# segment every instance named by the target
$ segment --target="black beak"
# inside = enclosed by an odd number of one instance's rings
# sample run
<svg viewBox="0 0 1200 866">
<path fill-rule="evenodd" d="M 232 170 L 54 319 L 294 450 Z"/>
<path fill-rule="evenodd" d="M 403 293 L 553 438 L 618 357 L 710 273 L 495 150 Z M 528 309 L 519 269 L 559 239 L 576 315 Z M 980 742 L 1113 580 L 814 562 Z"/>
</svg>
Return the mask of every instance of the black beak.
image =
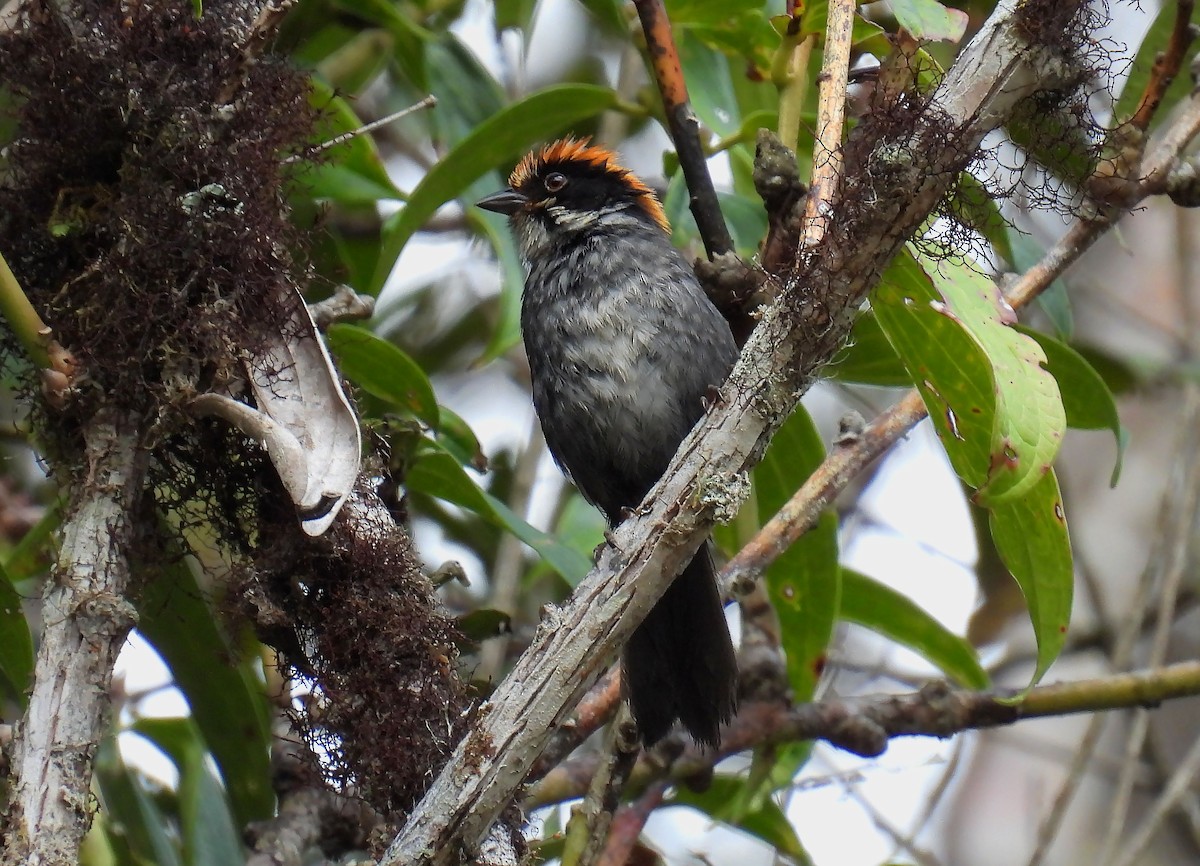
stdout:
<svg viewBox="0 0 1200 866">
<path fill-rule="evenodd" d="M 511 188 L 507 188 L 489 195 L 480 200 L 475 204 L 479 208 L 507 215 L 511 215 L 528 202 L 528 198 L 523 194 Z"/>
</svg>

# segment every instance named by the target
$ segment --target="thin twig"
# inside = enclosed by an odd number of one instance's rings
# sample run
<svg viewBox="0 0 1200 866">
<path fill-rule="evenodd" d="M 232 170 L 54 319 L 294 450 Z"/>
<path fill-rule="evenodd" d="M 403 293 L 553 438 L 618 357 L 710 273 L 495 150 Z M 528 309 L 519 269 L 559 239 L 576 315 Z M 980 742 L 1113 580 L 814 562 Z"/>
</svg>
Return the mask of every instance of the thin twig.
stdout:
<svg viewBox="0 0 1200 866">
<path fill-rule="evenodd" d="M 364 135 L 392 123 L 417 111 L 432 107 L 438 103 L 435 96 L 429 95 L 412 105 L 354 129 L 336 136 L 324 142 L 305 148 L 302 152 L 293 154 L 282 160 L 282 164 L 286 165 L 309 159 L 317 154 L 338 146 L 357 137 Z"/>
<path fill-rule="evenodd" d="M 362 320 L 368 319 L 374 314 L 375 300 L 373 296 L 360 294 L 348 285 L 342 284 L 336 287 L 333 294 L 326 298 L 308 305 L 308 311 L 317 329 L 323 332 L 331 325 L 338 322 Z"/>
<path fill-rule="evenodd" d="M 933 853 L 918 846 L 915 842 L 913 833 L 907 833 L 893 823 L 864 795 L 862 791 L 843 776 L 839 778 L 843 791 L 860 805 L 877 829 L 891 840 L 894 845 L 914 860 L 917 866 L 942 866 L 942 862 Z"/>
<path fill-rule="evenodd" d="M 679 57 L 665 8 L 661 0 L 634 0 L 646 41 L 650 61 L 663 102 L 665 115 L 689 192 L 689 203 L 709 259 L 733 251 L 733 243 L 721 211 L 707 166 L 706 157 L 699 135 L 699 122 L 691 108 Z"/>
<path fill-rule="evenodd" d="M 517 614 L 518 593 L 526 559 L 524 544 L 511 534 L 505 533 L 498 546 L 490 576 L 491 589 L 487 606 L 512 616 Z M 508 507 L 515 513 L 524 516 L 528 509 L 540 461 L 545 450 L 544 441 L 538 421 L 534 418 L 527 445 L 518 458 L 514 468 L 512 484 L 508 499 Z M 496 636 L 484 643 L 475 676 L 484 681 L 490 681 L 502 671 L 510 642 L 510 636 L 508 632 Z"/>
<path fill-rule="evenodd" d="M 613 819 L 607 843 L 601 856 L 596 862 L 596 866 L 627 866 L 631 861 L 630 856 L 645 825 L 653 811 L 660 805 L 669 786 L 664 782 L 657 782 L 650 785 L 644 793 L 632 803 L 621 808 Z"/>
<path fill-rule="evenodd" d="M 1048 812 L 1039 825 L 1035 847 L 1028 862 L 1030 866 L 1041 866 L 1048 854 L 1051 846 L 1057 838 L 1067 811 L 1081 782 L 1091 765 L 1095 749 L 1107 721 L 1106 717 L 1097 714 L 1091 718 L 1084 736 L 1074 754 L 1066 778 L 1060 787 Z"/>
<path fill-rule="evenodd" d="M 1188 381 L 1183 387 L 1184 406 L 1180 424 L 1181 433 L 1174 464 L 1160 508 L 1160 534 L 1155 543 L 1146 570 L 1145 583 L 1157 587 L 1158 597 L 1157 621 L 1148 663 L 1152 667 L 1162 664 L 1166 656 L 1176 602 L 1188 560 L 1189 547 L 1200 508 L 1200 451 L 1197 447 L 1196 436 L 1200 423 L 1200 386 Z M 1132 778 L 1135 763 L 1142 752 L 1149 726 L 1149 715 L 1143 710 L 1134 714 L 1127 736 L 1123 767 L 1114 793 L 1100 863 L 1112 863 L 1122 838 L 1133 785 Z"/>
<path fill-rule="evenodd" d="M 807 201 L 802 246 L 813 247 L 820 243 L 827 227 L 829 215 L 841 184 L 843 171 L 842 141 L 853 26 L 856 4 L 855 0 L 832 0 L 828 5 L 828 21 L 820 77 L 816 140 L 814 144 L 813 174 Z"/>
<path fill-rule="evenodd" d="M 623 704 L 610 726 L 603 751 L 603 757 L 592 779 L 586 796 L 571 818 L 566 833 L 566 843 L 562 859 L 563 866 L 595 866 L 604 855 L 609 831 L 617 811 L 621 797 L 637 759 L 640 747 L 638 736 L 627 704 Z"/>
<path fill-rule="evenodd" d="M 1195 34 L 1190 23 L 1194 8 L 1194 0 L 1176 0 L 1176 13 L 1173 27 L 1166 51 L 1156 56 L 1137 109 L 1130 120 L 1130 124 L 1144 132 L 1148 129 L 1152 119 L 1157 112 L 1166 92 L 1181 70 L 1188 48 L 1194 40 Z"/>
<path fill-rule="evenodd" d="M 1126 836 L 1124 845 L 1115 857 L 1114 866 L 1134 866 L 1169 813 L 1176 808 L 1188 793 L 1193 780 L 1200 771 L 1200 736 L 1194 742 L 1176 770 L 1171 776 L 1166 787 L 1149 812 L 1133 833 Z"/>
</svg>

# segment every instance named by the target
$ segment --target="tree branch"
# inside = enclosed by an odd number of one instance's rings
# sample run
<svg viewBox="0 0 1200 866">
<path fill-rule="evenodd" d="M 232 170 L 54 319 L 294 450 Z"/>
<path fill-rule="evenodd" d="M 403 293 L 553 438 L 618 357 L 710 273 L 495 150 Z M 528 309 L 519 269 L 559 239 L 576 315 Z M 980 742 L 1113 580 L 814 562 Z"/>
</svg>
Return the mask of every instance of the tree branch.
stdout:
<svg viewBox="0 0 1200 866">
<path fill-rule="evenodd" d="M 642 755 L 630 778 L 630 790 L 639 791 L 660 777 L 680 782 L 707 771 L 723 758 L 758 746 L 804 740 L 823 740 L 864 757 L 875 757 L 885 751 L 891 738 L 903 736 L 928 736 L 946 738 L 968 730 L 1005 726 L 1028 719 L 1138 707 L 1153 707 L 1164 701 L 1200 694 L 1200 662 L 1186 662 L 1162 668 L 1095 679 L 1036 687 L 1019 703 L 1013 691 L 1000 695 L 951 690 L 943 683 L 930 683 L 914 694 L 846 700 L 834 700 L 789 707 L 781 704 L 759 703 L 746 706 L 726 731 L 718 752 L 704 752 L 689 745 L 666 769 L 650 755 Z M 524 804 L 527 810 L 581 797 L 597 757 L 587 756 L 570 760 L 551 772 L 529 792 Z"/>
<path fill-rule="evenodd" d="M 837 194 L 843 171 L 842 138 L 856 0 L 834 0 L 828 4 L 828 24 L 820 77 L 816 140 L 814 144 L 813 173 L 806 205 L 802 244 L 809 247 L 817 245 L 824 235 L 830 210 Z"/>
<path fill-rule="evenodd" d="M 1191 19 L 1194 9 L 1194 0 L 1176 0 L 1176 15 L 1166 51 L 1157 55 L 1137 109 L 1129 123 L 1143 132 L 1147 130 L 1153 117 L 1156 113 L 1166 92 L 1182 67 L 1186 52 L 1197 35 L 1191 25 Z"/>
<path fill-rule="evenodd" d="M 709 259 L 733 251 L 733 243 L 721 212 L 699 135 L 699 122 L 691 108 L 686 84 L 667 13 L 661 0 L 634 0 L 645 37 L 652 68 L 663 102 L 665 115 L 689 193 L 689 203 Z"/>
<path fill-rule="evenodd" d="M 108 730 L 109 690 L 115 658 L 137 616 L 125 597 L 129 581 L 128 551 L 134 534 L 133 510 L 142 488 L 149 454 L 138 445 L 138 420 L 103 410 L 84 430 L 87 478 L 72 490 L 57 564 L 44 592 L 42 640 L 37 657 L 33 689 L 24 719 L 15 736 L 4 837 L 4 865 L 76 866 L 80 842 L 92 822 L 90 787 L 96 746 Z"/>
</svg>

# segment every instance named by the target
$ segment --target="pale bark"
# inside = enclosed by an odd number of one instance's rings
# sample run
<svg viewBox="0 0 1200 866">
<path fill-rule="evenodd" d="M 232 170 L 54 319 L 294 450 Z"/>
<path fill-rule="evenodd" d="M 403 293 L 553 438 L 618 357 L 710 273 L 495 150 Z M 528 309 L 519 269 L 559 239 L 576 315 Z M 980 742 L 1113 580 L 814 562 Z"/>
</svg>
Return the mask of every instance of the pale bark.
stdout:
<svg viewBox="0 0 1200 866">
<path fill-rule="evenodd" d="M 18 866 L 76 866 L 79 846 L 95 812 L 90 789 L 95 749 L 109 729 L 109 690 L 115 659 L 137 615 L 126 597 L 129 580 L 128 552 L 134 532 L 133 508 L 142 489 L 148 455 L 138 444 L 136 420 L 103 410 L 84 430 L 87 476 L 73 489 L 62 532 L 62 547 L 43 596 L 43 633 L 36 663 L 34 686 L 23 721 L 15 733 L 3 863 Z"/>
</svg>

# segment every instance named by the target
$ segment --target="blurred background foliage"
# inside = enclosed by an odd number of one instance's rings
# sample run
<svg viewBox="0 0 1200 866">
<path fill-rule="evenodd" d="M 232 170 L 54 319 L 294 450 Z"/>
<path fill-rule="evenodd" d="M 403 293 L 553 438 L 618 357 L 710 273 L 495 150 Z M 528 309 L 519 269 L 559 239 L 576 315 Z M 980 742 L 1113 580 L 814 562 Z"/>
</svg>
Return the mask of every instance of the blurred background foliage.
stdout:
<svg viewBox="0 0 1200 866">
<path fill-rule="evenodd" d="M 631 4 L 611 0 L 298 0 L 284 21 L 275 49 L 312 73 L 312 101 L 323 113 L 314 146 L 434 95 L 438 102 L 296 164 L 290 197 L 295 222 L 313 232 L 311 302 L 344 283 L 379 300 L 371 322 L 330 328 L 328 342 L 343 374 L 352 382 L 368 438 L 381 453 L 428 566 L 459 560 L 470 583 L 450 581 L 441 591 L 469 637 L 462 668 L 485 695 L 531 636 L 543 605 L 563 599 L 588 570 L 604 524 L 552 467 L 532 415 L 518 325 L 522 271 L 503 219 L 470 204 L 500 186 L 522 153 L 561 134 L 592 136 L 659 188 L 680 248 L 702 254 Z M 964 687 L 1025 686 L 1062 651 L 1061 676 L 1108 670 L 1112 631 L 1150 551 L 1183 396 L 1196 382 L 1196 222 L 1189 215 L 1153 204 L 1022 315 L 1021 331 L 1039 344 L 1062 399 L 1022 383 L 993 411 L 1004 420 L 1034 411 L 1033 438 L 1057 411 L 1071 432 L 1058 463 L 1077 556 L 1073 569 L 1065 539 L 1038 519 L 1060 494 L 1041 488 L 1005 534 L 1000 509 L 954 481 L 935 439 L 922 430 L 869 471 L 810 532 L 771 567 L 767 579 L 793 699 L 908 689 L 926 678 L 945 677 Z M 220 556 L 197 542 L 192 559 L 150 580 L 115 690 L 114 730 L 97 755 L 97 819 L 82 856 L 83 864 L 230 864 L 244 861 L 243 827 L 272 816 L 276 804 L 269 753 L 294 697 L 263 647 L 221 607 Z M 674 863 L 703 848 L 715 862 L 906 862 L 1010 863 L 1026 855 L 1049 796 L 1043 787 L 1065 775 L 1075 728 L 1032 728 L 901 751 L 894 763 L 847 763 L 825 746 L 771 750 L 724 766 L 703 794 L 680 788 L 664 801 L 731 833 L 682 815 L 650 826 L 648 839 Z M 796 33 L 786 32 L 781 1 L 669 0 L 666 6 L 737 252 L 752 259 L 768 225 L 751 179 L 756 131 L 794 117 L 794 127 L 776 130 L 796 147 L 802 178 L 810 172 L 820 35 L 805 69 L 786 71 L 798 39 L 823 32 L 824 2 L 800 5 Z M 999 389 L 1005 349 L 970 331 L 949 335 L 905 312 L 903 297 L 979 277 L 965 264 L 948 277 L 908 256 L 884 280 L 902 298 L 863 316 L 843 357 L 780 432 L 754 476 L 754 495 L 736 521 L 716 531 L 722 555 L 733 555 L 797 489 L 820 460 L 847 410 L 873 417 L 911 383 Z M 18 719 L 27 691 L 58 510 L 58 493 L 23 440 L 23 407 L 9 400 L 7 457 L 0 481 L 0 670 L 7 722 Z M 988 206 L 974 238 L 986 270 L 1020 271 L 1035 263 L 1064 218 L 1034 207 L 1021 191 L 1058 184 L 1069 209 L 1080 152 L 1022 153 L 1015 129 L 982 174 L 1016 164 L 1016 195 Z M 1114 99 L 1093 98 L 1101 120 L 1128 118 L 1174 17 L 1166 11 L 1119 7 L 1108 32 Z M 856 59 L 885 57 L 899 25 L 930 37 L 971 36 L 994 4 L 870 3 L 855 31 Z M 1099 807 L 1085 797 L 1062 832 L 1055 863 L 1094 862 L 1083 826 Z M 972 440 L 934 412 L 958 475 L 973 488 L 985 486 L 976 457 L 956 457 L 956 438 L 989 454 L 991 428 Z M 1198 855 L 1198 821 L 1165 828 L 1153 856 Z M 560 814 L 550 807 L 532 825 L 541 856 L 553 856 Z M 1170 758 L 1164 754 L 1139 754 L 1147 776 L 1136 797 L 1150 797 Z M 931 64 L 950 65 L 958 45 L 944 38 L 925 45 Z M 1020 735 L 1051 746 L 1021 747 L 1021 762 L 1000 760 Z M 1107 487 L 1118 452 L 1129 441 L 1121 488 Z M 831 857 L 830 827 L 860 838 Z M 1087 589 L 1065 634 L 1076 577 Z M 1103 766 L 1087 779 L 1093 794 L 1112 782 Z M 1182 75 L 1160 118 L 1188 89 Z M 1020 573 L 1006 537 L 1031 563 Z M 957 339 L 978 350 L 944 350 Z M 1194 591 L 1185 581 L 1180 617 Z"/>
</svg>

